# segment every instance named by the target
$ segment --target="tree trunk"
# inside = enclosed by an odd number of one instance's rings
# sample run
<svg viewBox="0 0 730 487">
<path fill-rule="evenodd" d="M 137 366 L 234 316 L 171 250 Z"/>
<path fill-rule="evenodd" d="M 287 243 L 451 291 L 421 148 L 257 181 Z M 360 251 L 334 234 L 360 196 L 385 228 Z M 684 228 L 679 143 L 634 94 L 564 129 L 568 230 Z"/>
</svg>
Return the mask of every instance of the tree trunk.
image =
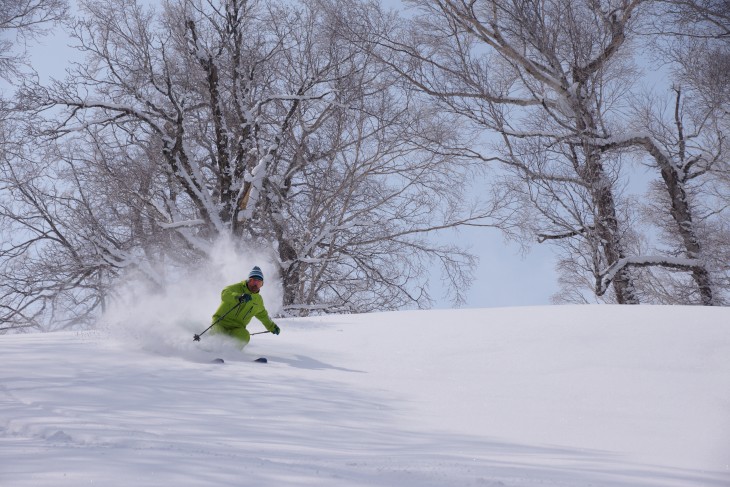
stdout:
<svg viewBox="0 0 730 487">
<path fill-rule="evenodd" d="M 649 144 L 648 150 L 659 164 L 661 174 L 665 184 L 671 204 L 670 213 L 677 226 L 678 233 L 683 243 L 688 258 L 697 259 L 702 262 L 703 253 L 701 244 L 696 232 L 692 217 L 691 209 L 688 202 L 682 179 L 675 168 L 662 152 L 654 144 Z M 703 262 L 692 270 L 692 277 L 698 287 L 702 304 L 708 306 L 714 304 L 713 292 L 710 275 Z"/>
<path fill-rule="evenodd" d="M 620 232 L 615 207 L 615 201 L 611 190 L 611 186 L 603 183 L 606 178 L 600 160 L 592 160 L 595 156 L 591 156 L 588 163 L 590 166 L 589 171 L 593 176 L 590 181 L 594 200 L 597 210 L 597 219 L 595 226 L 603 251 L 606 261 L 608 265 L 614 264 L 626 256 L 620 238 Z M 628 270 L 624 269 L 617 273 L 613 281 L 614 290 L 618 304 L 640 304 L 639 298 L 636 294 L 633 282 Z"/>
</svg>

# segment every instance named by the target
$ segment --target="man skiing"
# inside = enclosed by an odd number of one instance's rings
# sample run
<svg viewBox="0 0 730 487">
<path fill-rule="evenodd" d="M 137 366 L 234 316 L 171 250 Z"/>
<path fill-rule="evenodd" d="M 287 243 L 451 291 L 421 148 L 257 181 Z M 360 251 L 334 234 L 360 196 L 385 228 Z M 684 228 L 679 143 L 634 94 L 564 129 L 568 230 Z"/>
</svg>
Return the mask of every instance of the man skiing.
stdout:
<svg viewBox="0 0 730 487">
<path fill-rule="evenodd" d="M 264 304 L 263 299 L 259 293 L 264 281 L 263 273 L 258 266 L 254 266 L 249 275 L 248 280 L 225 287 L 221 293 L 221 304 L 213 316 L 214 323 L 213 332 L 226 334 L 239 340 L 241 350 L 250 342 L 250 335 L 246 328 L 253 316 L 257 317 L 268 331 L 276 335 L 280 334 L 280 329 L 270 318 Z"/>
</svg>

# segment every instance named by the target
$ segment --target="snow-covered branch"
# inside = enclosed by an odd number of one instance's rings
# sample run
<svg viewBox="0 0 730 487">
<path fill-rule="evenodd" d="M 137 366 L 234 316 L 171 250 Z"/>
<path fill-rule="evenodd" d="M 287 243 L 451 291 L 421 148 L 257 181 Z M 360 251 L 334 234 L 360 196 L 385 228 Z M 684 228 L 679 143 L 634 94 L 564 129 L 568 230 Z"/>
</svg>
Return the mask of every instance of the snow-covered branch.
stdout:
<svg viewBox="0 0 730 487">
<path fill-rule="evenodd" d="M 634 267 L 647 267 L 658 266 L 668 268 L 690 271 L 703 268 L 704 264 L 701 260 L 695 259 L 670 257 L 664 256 L 634 256 L 621 259 L 610 266 L 596 276 L 596 295 L 601 296 L 607 291 L 608 287 L 619 272 L 627 268 Z"/>
</svg>

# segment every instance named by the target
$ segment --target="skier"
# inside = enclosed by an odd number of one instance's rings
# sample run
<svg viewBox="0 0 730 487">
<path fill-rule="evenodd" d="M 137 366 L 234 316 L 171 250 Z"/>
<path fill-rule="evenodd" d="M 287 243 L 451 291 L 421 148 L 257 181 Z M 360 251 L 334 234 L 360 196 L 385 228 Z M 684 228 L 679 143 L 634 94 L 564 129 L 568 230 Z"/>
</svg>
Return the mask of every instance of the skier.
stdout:
<svg viewBox="0 0 730 487">
<path fill-rule="evenodd" d="M 223 333 L 240 340 L 240 348 L 242 349 L 250 342 L 250 335 L 246 328 L 253 316 L 257 317 L 268 331 L 276 335 L 280 334 L 280 329 L 270 318 L 264 304 L 263 299 L 259 293 L 264 281 L 263 273 L 258 266 L 254 266 L 249 275 L 248 280 L 225 287 L 221 293 L 221 304 L 213 316 L 215 324 L 211 330 L 215 333 Z"/>
</svg>

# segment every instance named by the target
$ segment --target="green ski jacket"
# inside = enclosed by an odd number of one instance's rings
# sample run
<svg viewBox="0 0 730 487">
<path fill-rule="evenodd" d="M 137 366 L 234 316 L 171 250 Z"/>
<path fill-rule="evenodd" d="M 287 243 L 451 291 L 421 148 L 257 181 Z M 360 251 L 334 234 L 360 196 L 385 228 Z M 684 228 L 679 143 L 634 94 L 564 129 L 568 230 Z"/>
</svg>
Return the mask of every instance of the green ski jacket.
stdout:
<svg viewBox="0 0 730 487">
<path fill-rule="evenodd" d="M 270 318 L 266 309 L 261 294 L 251 292 L 244 281 L 225 287 L 221 293 L 221 304 L 213 316 L 214 321 L 223 317 L 214 327 L 215 331 L 222 332 L 242 340 L 245 344 L 249 342 L 250 336 L 246 328 L 254 316 L 261 322 L 268 331 L 274 331 L 276 325 Z M 239 298 L 243 294 L 251 298 L 245 298 L 239 305 Z"/>
</svg>

